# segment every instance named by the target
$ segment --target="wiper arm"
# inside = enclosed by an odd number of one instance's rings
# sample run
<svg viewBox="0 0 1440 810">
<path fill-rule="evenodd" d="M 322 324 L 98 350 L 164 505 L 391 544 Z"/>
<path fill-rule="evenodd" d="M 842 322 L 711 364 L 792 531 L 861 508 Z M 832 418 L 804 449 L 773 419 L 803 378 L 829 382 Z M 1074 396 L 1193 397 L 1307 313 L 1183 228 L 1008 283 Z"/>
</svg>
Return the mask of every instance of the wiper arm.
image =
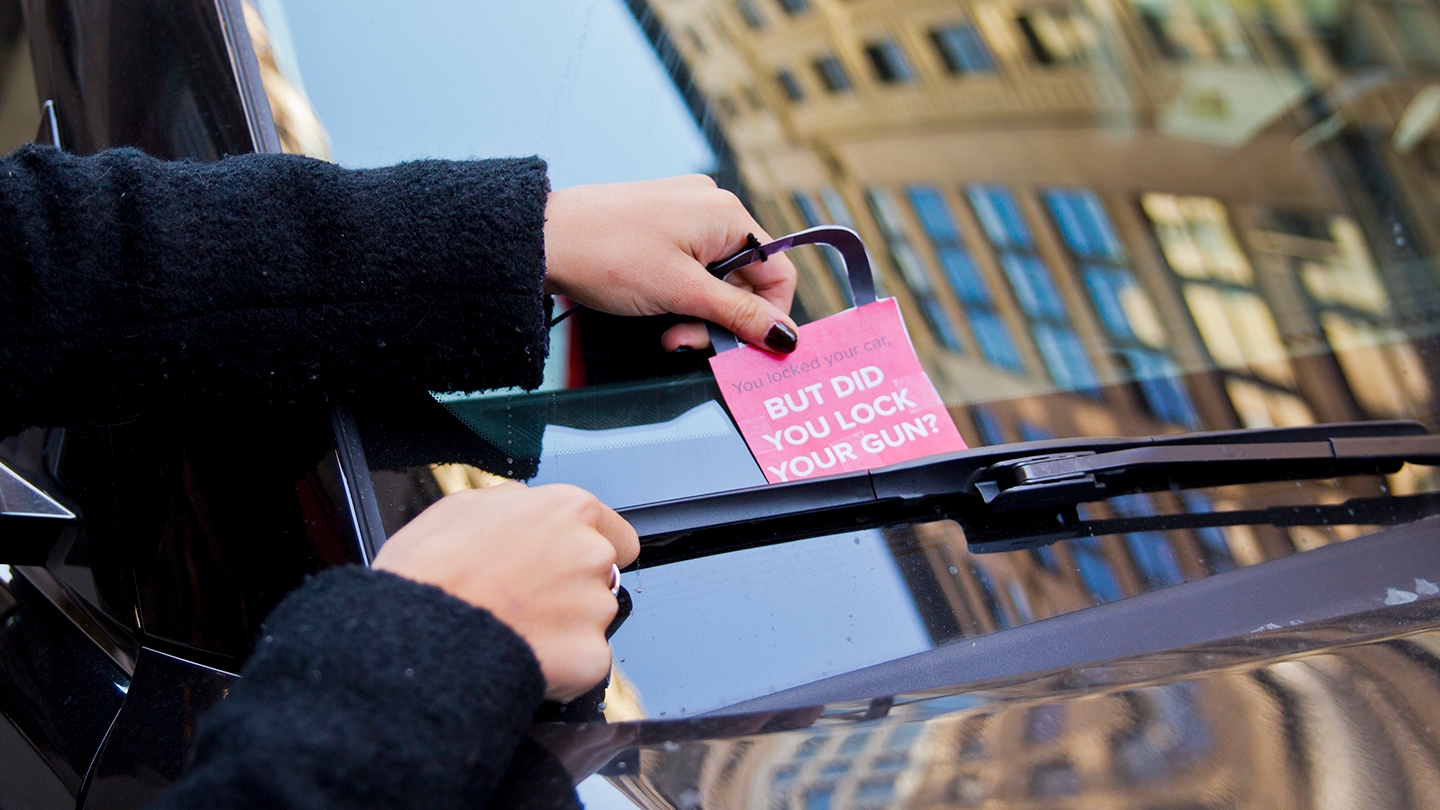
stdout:
<svg viewBox="0 0 1440 810">
<path fill-rule="evenodd" d="M 994 464 L 973 485 L 993 514 L 1097 501 L 1121 493 L 1286 480 L 1328 478 L 1354 474 L 1395 472 L 1406 462 L 1440 464 L 1440 436 L 1346 437 L 1246 444 L 1155 445 L 1115 451 L 1068 453 L 1018 459 Z"/>
<path fill-rule="evenodd" d="M 1405 463 L 1440 464 L 1440 440 L 1415 421 L 1385 421 L 1123 438 L 1066 439 L 985 447 L 870 471 L 644 505 L 620 510 L 641 535 L 643 565 L 653 565 L 745 548 L 861 529 L 949 518 L 961 523 L 972 551 L 1000 551 L 1044 545 L 1060 539 L 1087 534 L 1075 506 L 1128 493 L 1229 484 L 1325 478 L 1395 472 Z"/>
</svg>

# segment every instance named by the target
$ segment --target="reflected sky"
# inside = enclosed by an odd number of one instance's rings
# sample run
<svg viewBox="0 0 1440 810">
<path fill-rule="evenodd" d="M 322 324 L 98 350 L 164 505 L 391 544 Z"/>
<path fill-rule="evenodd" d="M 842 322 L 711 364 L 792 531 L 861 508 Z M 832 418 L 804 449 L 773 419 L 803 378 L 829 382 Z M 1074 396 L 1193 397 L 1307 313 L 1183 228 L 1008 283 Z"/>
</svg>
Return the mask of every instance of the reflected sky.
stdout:
<svg viewBox="0 0 1440 810">
<path fill-rule="evenodd" d="M 637 24 L 620 0 L 334 0 L 263 0 L 262 9 L 271 20 L 283 12 L 284 20 L 269 23 L 286 33 L 306 89 L 331 136 L 337 161 L 349 167 L 380 166 L 418 157 L 457 158 L 539 154 L 550 161 L 553 187 L 652 178 L 712 169 L 713 156 Z"/>
<path fill-rule="evenodd" d="M 621 578 L 634 597 L 635 611 L 611 640 L 617 658 L 636 686 L 651 717 L 693 715 L 807 682 L 928 649 L 932 646 L 913 600 L 879 531 L 817 538 L 683 562 L 626 574 Z"/>
</svg>

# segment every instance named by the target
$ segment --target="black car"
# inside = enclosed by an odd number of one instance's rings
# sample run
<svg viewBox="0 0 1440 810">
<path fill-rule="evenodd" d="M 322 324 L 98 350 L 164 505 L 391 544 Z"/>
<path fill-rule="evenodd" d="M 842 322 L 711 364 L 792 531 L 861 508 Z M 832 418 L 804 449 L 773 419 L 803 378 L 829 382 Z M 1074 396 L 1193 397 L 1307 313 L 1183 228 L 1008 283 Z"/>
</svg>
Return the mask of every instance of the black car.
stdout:
<svg viewBox="0 0 1440 810">
<path fill-rule="evenodd" d="M 546 149 L 557 185 L 704 169 L 741 196 L 774 235 L 833 223 L 860 233 L 877 288 L 900 302 L 914 346 L 971 450 L 874 470 L 767 486 L 703 357 L 659 350 L 665 319 L 615 319 L 584 310 L 556 327 L 542 390 L 355 397 L 262 410 L 218 407 L 26 432 L 0 442 L 0 808 L 138 807 L 179 776 L 198 715 L 225 698 L 266 614 L 311 572 L 367 561 L 399 527 L 446 493 L 512 480 L 577 483 L 621 511 L 643 536 L 608 685 L 573 705 L 543 709 L 532 736 L 563 759 L 591 807 L 1424 807 L 1440 797 L 1440 574 L 1437 410 L 1440 224 L 1440 12 L 1431 2 L 1241 3 L 1222 0 L 736 0 L 404 7 L 239 0 L 17 0 L 0 6 L 0 148 L 37 140 L 83 154 L 125 144 L 174 160 L 288 150 L 356 165 L 472 152 Z M 800 320 L 820 319 L 852 304 L 847 266 L 834 251 L 798 249 Z"/>
</svg>

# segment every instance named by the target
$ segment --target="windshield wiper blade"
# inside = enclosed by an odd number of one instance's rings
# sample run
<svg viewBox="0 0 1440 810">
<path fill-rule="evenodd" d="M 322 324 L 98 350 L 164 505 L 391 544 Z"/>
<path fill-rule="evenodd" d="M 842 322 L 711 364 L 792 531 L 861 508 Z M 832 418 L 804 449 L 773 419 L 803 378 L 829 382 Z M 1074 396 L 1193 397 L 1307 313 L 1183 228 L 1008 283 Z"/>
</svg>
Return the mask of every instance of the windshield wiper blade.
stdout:
<svg viewBox="0 0 1440 810">
<path fill-rule="evenodd" d="M 1273 506 L 1264 508 L 1148 515 L 1130 517 L 1083 520 L 1076 526 L 1079 536 L 1096 536 L 1179 529 L 1196 529 L 1240 525 L 1303 526 L 1358 525 L 1388 526 L 1408 523 L 1440 515 L 1440 493 L 1423 493 L 1414 495 L 1352 498 L 1339 503 Z"/>
<path fill-rule="evenodd" d="M 1440 464 L 1440 436 L 1429 435 L 1423 425 L 1409 421 L 1384 421 L 1138 437 L 1066 439 L 985 447 L 870 471 L 644 505 L 620 510 L 641 535 L 643 565 L 654 565 L 745 548 L 861 529 L 949 518 L 961 523 L 972 551 L 999 551 L 1032 547 L 1086 534 L 1076 506 L 1128 493 L 1231 484 L 1310 479 L 1395 472 L 1405 463 Z"/>
</svg>

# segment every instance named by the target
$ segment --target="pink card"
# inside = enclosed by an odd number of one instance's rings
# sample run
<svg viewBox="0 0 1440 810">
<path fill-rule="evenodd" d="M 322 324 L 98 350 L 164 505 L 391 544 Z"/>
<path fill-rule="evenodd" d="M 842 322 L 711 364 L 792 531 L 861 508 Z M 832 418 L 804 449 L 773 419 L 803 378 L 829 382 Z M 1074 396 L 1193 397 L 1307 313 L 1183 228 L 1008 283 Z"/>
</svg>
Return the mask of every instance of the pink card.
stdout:
<svg viewBox="0 0 1440 810">
<path fill-rule="evenodd" d="M 785 357 L 745 345 L 712 357 L 711 367 L 743 436 L 770 483 L 876 468 L 924 456 L 966 449 L 966 445 L 916 355 L 894 299 L 886 299 L 840 313 L 800 327 L 798 350 Z"/>
</svg>

